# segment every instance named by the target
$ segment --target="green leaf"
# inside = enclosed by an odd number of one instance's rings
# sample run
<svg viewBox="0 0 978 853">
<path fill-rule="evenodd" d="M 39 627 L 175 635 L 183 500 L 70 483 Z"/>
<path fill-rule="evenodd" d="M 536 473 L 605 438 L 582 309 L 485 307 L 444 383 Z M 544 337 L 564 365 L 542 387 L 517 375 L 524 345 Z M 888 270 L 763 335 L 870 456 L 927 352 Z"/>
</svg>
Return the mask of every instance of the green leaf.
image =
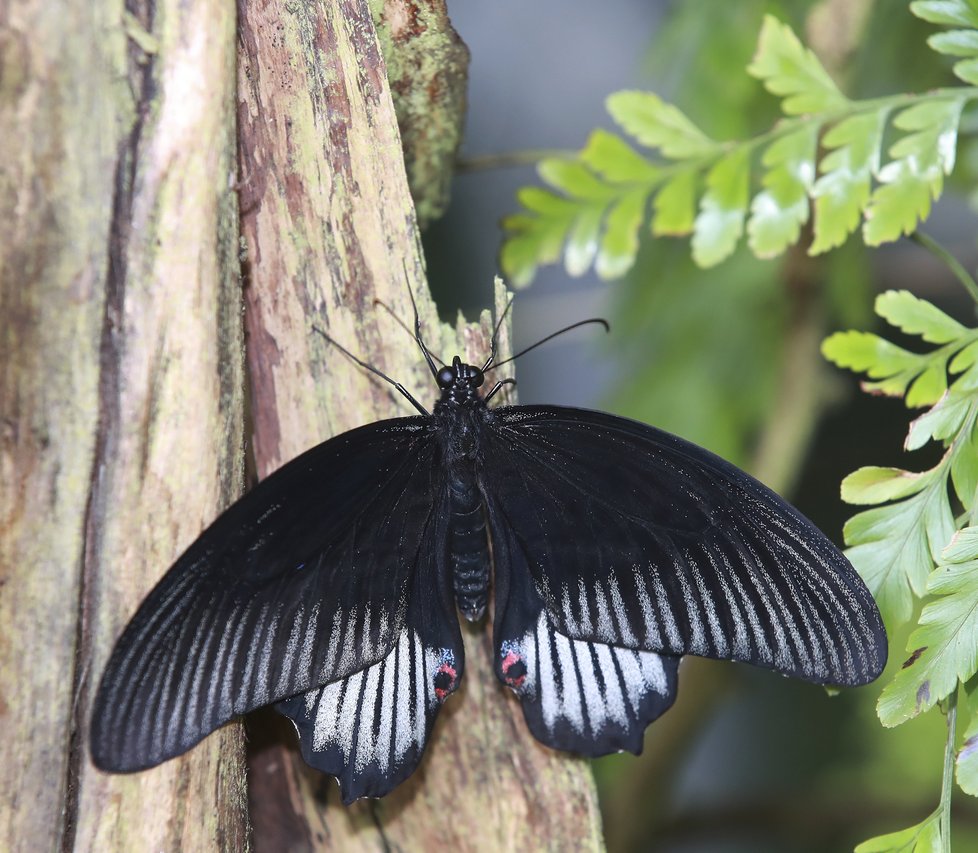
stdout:
<svg viewBox="0 0 978 853">
<path fill-rule="evenodd" d="M 912 158 L 924 167 L 921 171 L 939 168 L 944 174 L 950 174 L 954 167 L 958 128 L 961 112 L 965 102 L 964 97 L 945 100 L 929 100 L 907 107 L 895 116 L 893 123 L 896 128 L 913 132 L 896 141 L 888 153 L 895 158 Z"/>
<path fill-rule="evenodd" d="M 932 408 L 912 422 L 904 448 L 911 451 L 918 449 L 931 440 L 946 441 L 957 434 L 972 407 L 972 402 L 969 396 L 948 394 L 941 398 Z"/>
<path fill-rule="evenodd" d="M 913 654 L 880 696 L 877 712 L 884 726 L 895 726 L 927 710 L 973 676 L 978 668 L 978 528 L 968 528 L 957 533 L 942 555 L 942 563 L 928 578 L 927 592 L 936 597 L 924 607 L 919 620 L 919 626 L 910 636 L 907 647 Z"/>
<path fill-rule="evenodd" d="M 953 170 L 958 126 L 964 99 L 958 98 L 919 103 L 904 110 L 894 118 L 894 127 L 911 132 L 896 141 L 889 153 L 894 159 L 879 170 L 880 185 L 873 193 L 865 212 L 866 220 L 863 230 L 865 243 L 872 246 L 893 240 L 916 229 L 918 221 L 926 218 L 929 214 L 932 199 L 939 197 L 943 188 L 943 175 Z"/>
<path fill-rule="evenodd" d="M 815 157 L 817 141 L 817 128 L 813 126 L 784 136 L 774 141 L 766 150 L 761 161 L 767 169 L 762 180 L 763 190 L 755 196 L 751 206 L 751 217 L 748 225 L 749 245 L 754 254 L 761 258 L 775 257 L 798 240 L 802 226 L 809 218 L 809 194 L 815 178 Z"/>
<path fill-rule="evenodd" d="M 577 209 L 577 205 L 573 202 L 546 189 L 531 186 L 521 188 L 517 194 L 517 200 L 523 207 L 532 212 L 542 214 L 549 217 L 566 217 L 569 222 Z"/>
<path fill-rule="evenodd" d="M 953 374 L 960 373 L 968 368 L 978 364 L 978 341 L 973 341 L 957 353 L 950 363 L 948 369 Z"/>
<path fill-rule="evenodd" d="M 860 372 L 865 372 L 872 378 L 886 378 L 914 368 L 919 362 L 919 357 L 872 333 L 852 331 L 834 333 L 823 341 L 821 350 L 825 358 L 839 366 Z M 895 393 L 902 395 L 903 388 Z"/>
<path fill-rule="evenodd" d="M 976 708 L 964 733 L 962 746 L 958 751 L 956 759 L 956 779 L 962 790 L 973 796 L 978 796 L 978 708 Z"/>
<path fill-rule="evenodd" d="M 942 562 L 946 564 L 958 564 L 967 563 L 978 559 L 978 527 L 966 527 L 956 532 L 949 543 L 943 550 L 941 556 Z"/>
<path fill-rule="evenodd" d="M 628 133 L 645 146 L 659 149 L 664 157 L 674 159 L 685 159 L 709 155 L 715 151 L 717 145 L 697 127 L 676 107 L 666 103 L 653 93 L 627 90 L 612 94 L 606 100 L 606 106 L 613 119 Z"/>
<path fill-rule="evenodd" d="M 967 329 L 962 325 L 929 302 L 919 298 L 905 290 L 890 290 L 879 295 L 876 299 L 874 309 L 877 314 L 906 333 L 921 336 L 926 342 L 942 344 L 955 340 L 966 334 Z"/>
<path fill-rule="evenodd" d="M 910 4 L 910 11 L 918 17 L 931 23 L 955 26 L 978 28 L 978 11 L 971 5 L 963 0 L 918 0 Z"/>
<path fill-rule="evenodd" d="M 557 158 L 547 158 L 540 161 L 537 172 L 549 184 L 572 198 L 591 201 L 607 201 L 614 197 L 616 190 L 598 179 L 592 171 L 576 160 Z"/>
<path fill-rule="evenodd" d="M 891 467 L 866 466 L 846 476 L 841 484 L 841 496 L 843 501 L 850 504 L 877 504 L 907 497 L 920 491 L 933 476 L 933 471 L 914 473 Z"/>
<path fill-rule="evenodd" d="M 610 279 L 620 277 L 631 268 L 635 260 L 639 245 L 638 234 L 646 208 L 647 192 L 643 189 L 625 195 L 609 209 L 605 223 L 605 231 L 599 247 L 595 265 L 598 275 L 603 279 Z"/>
<path fill-rule="evenodd" d="M 934 558 L 947 543 L 954 530 L 947 493 L 945 476 L 927 476 L 925 471 L 920 480 L 926 485 L 920 492 L 900 502 L 864 511 L 850 518 L 844 528 L 845 541 L 850 546 L 847 555 L 875 597 L 886 622 L 891 629 L 907 621 L 912 613 L 914 596 L 922 596 L 926 588 L 927 578 L 935 562 Z"/>
<path fill-rule="evenodd" d="M 527 188 L 519 193 L 522 201 L 528 195 L 533 195 L 533 202 L 542 201 L 548 196 L 562 203 L 552 218 L 543 216 L 514 215 L 504 219 L 503 226 L 510 235 L 502 246 L 500 261 L 504 273 L 515 287 L 524 286 L 530 282 L 539 264 L 555 263 L 559 258 L 575 208 L 564 200 L 537 188 L 532 194 L 528 191 L 535 188 Z"/>
<path fill-rule="evenodd" d="M 950 30 L 930 36 L 927 41 L 928 45 L 937 52 L 948 55 L 972 57 L 978 54 L 978 31 L 973 29 L 965 30 Z"/>
<path fill-rule="evenodd" d="M 828 152 L 820 162 L 821 175 L 811 189 L 814 200 L 814 239 L 809 252 L 814 255 L 838 246 L 858 227 L 863 210 L 870 197 L 872 175 L 878 170 L 881 146 L 887 112 L 885 108 L 846 118 L 831 128 L 821 140 Z"/>
<path fill-rule="evenodd" d="M 972 86 L 978 86 L 978 59 L 967 59 L 955 63 L 952 70 L 958 78 Z"/>
<path fill-rule="evenodd" d="M 733 252 L 742 233 L 749 188 L 749 151 L 742 147 L 734 150 L 718 161 L 709 172 L 706 179 L 707 190 L 701 201 L 700 212 L 695 221 L 692 242 L 693 259 L 699 266 L 706 267 L 713 266 L 726 258 Z"/>
<path fill-rule="evenodd" d="M 905 401 L 907 407 L 914 408 L 934 405 L 943 395 L 947 389 L 947 378 L 945 364 L 939 360 L 929 364 L 911 384 L 906 394 Z"/>
<path fill-rule="evenodd" d="M 582 162 L 608 182 L 617 183 L 652 183 L 658 180 L 661 175 L 661 169 L 642 156 L 619 137 L 606 131 L 599 129 L 592 132 L 585 147 L 579 155 Z"/>
<path fill-rule="evenodd" d="M 651 227 L 654 236 L 682 236 L 690 233 L 693 229 L 696 212 L 696 192 L 698 184 L 698 174 L 692 170 L 685 170 L 678 173 L 663 185 L 656 195 L 653 203 L 654 213 Z"/>
<path fill-rule="evenodd" d="M 764 20 L 759 38 L 757 52 L 747 70 L 752 75 L 760 79 L 772 94 L 783 96 L 782 109 L 788 115 L 829 112 L 844 108 L 848 102 L 813 53 L 804 47 L 789 26 L 768 15 Z"/>
<path fill-rule="evenodd" d="M 876 189 L 866 210 L 866 221 L 863 228 L 864 241 L 870 246 L 877 246 L 897 239 L 916 230 L 918 222 L 927 218 L 930 212 L 931 198 L 941 194 L 941 176 L 931 177 L 921 176 L 906 160 L 888 163 L 881 171 L 879 176 L 883 184 Z M 935 182 L 939 187 L 934 190 Z"/>
<path fill-rule="evenodd" d="M 970 508 L 978 506 L 978 429 L 973 419 L 965 433 L 957 438 L 960 444 L 953 456 L 951 462 L 951 478 L 955 493 L 963 506 Z"/>
<path fill-rule="evenodd" d="M 923 822 L 907 829 L 870 839 L 856 846 L 854 853 L 941 853 L 942 849 L 939 815 L 935 814 Z"/>
<path fill-rule="evenodd" d="M 604 216 L 604 207 L 595 206 L 583 208 L 574 223 L 568 235 L 564 254 L 565 268 L 570 276 L 575 277 L 582 275 L 589 269 L 597 253 L 601 226 Z"/>
</svg>

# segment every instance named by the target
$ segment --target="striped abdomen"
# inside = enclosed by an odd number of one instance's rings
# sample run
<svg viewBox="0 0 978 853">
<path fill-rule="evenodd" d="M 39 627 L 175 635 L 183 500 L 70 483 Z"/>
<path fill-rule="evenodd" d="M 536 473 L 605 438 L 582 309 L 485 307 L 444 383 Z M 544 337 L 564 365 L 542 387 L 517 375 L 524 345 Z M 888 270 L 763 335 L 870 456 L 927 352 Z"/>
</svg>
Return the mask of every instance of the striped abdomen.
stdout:
<svg viewBox="0 0 978 853">
<path fill-rule="evenodd" d="M 485 513 L 483 509 L 481 495 L 473 479 L 460 476 L 457 471 L 449 482 L 450 502 L 449 543 L 456 601 L 458 608 L 469 622 L 477 620 L 485 613 L 489 581 L 489 560 Z"/>
</svg>

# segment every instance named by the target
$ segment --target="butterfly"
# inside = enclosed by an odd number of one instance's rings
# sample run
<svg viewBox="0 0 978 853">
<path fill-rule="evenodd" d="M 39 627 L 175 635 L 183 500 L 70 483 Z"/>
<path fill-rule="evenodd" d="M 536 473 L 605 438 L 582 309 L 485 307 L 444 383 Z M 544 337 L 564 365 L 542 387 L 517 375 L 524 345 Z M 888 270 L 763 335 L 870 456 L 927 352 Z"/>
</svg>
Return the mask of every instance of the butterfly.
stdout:
<svg viewBox="0 0 978 853">
<path fill-rule="evenodd" d="M 135 772 L 180 755 L 231 718 L 270 704 L 294 722 L 305 762 L 338 779 L 344 802 L 385 795 L 417 768 L 439 709 L 463 678 L 464 654 L 458 615 L 478 621 L 494 595 L 494 669 L 499 679 L 517 694 L 532 735 L 550 747 L 593 757 L 623 750 L 640 753 L 644 729 L 675 700 L 680 657 L 687 655 L 742 661 L 819 684 L 854 686 L 875 680 L 886 664 L 887 637 L 872 595 L 842 553 L 804 516 L 757 480 L 701 447 L 642 423 L 595 411 L 555 406 L 488 406 L 508 379 L 483 392 L 487 373 L 496 367 L 494 333 L 490 355 L 481 369 L 458 358 L 439 367 L 422 338 L 416 315 L 415 338 L 441 394 L 430 413 L 401 386 L 330 339 L 348 357 L 397 387 L 420 414 L 375 422 L 327 440 L 278 469 L 218 517 L 184 553 L 145 599 L 114 646 L 94 701 L 89 745 L 95 765 L 107 771 Z"/>
</svg>

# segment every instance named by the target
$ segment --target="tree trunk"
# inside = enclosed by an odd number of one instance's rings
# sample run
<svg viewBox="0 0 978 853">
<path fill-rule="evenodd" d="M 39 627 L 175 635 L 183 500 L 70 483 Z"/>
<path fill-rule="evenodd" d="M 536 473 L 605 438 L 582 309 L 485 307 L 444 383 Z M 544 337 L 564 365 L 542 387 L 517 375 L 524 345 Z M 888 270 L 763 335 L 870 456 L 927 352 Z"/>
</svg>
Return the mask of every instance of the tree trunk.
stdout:
<svg viewBox="0 0 978 853">
<path fill-rule="evenodd" d="M 234 165 L 234 8 L 219 0 L 161 0 L 154 4 L 76 3 L 24 0 L 0 10 L 0 132 L 5 176 L 0 194 L 0 414 L 0 625 L 3 736 L 0 740 L 0 850 L 242 850 L 248 845 L 240 726 L 230 727 L 185 757 L 139 775 L 111 777 L 92 768 L 86 747 L 90 700 L 113 639 L 156 579 L 210 519 L 242 490 L 243 367 Z"/>
<path fill-rule="evenodd" d="M 325 437 L 379 418 L 414 413 L 393 389 L 356 367 L 312 330 L 317 323 L 347 348 L 407 386 L 417 399 L 429 405 L 435 388 L 414 342 L 374 301 L 379 299 L 411 324 L 410 289 L 418 298 L 425 338 L 433 350 L 450 358 L 456 351 L 477 364 L 488 353 L 488 315 L 480 325 L 440 326 L 423 281 L 416 222 L 404 172 L 403 157 L 382 57 L 365 0 L 311 0 L 285 10 L 278 0 L 240 0 L 239 106 L 242 223 L 249 261 L 247 328 L 257 468 L 261 476 Z M 385 799 L 342 807 L 335 783 L 305 769 L 295 751 L 294 735 L 254 756 L 251 777 L 256 850 L 598 849 L 602 846 L 595 794 L 588 763 L 541 747 L 528 733 L 516 698 L 501 689 L 493 672 L 490 627 L 466 628 L 466 672 L 462 688 L 443 709 L 419 771 Z M 506 304 L 502 289 L 495 296 L 497 312 Z"/>
<path fill-rule="evenodd" d="M 487 326 L 440 326 L 423 283 L 415 220 L 383 64 L 365 0 L 243 1 L 239 45 L 240 169 L 234 169 L 234 10 L 228 0 L 138 0 L 73 4 L 23 0 L 0 9 L 0 131 L 4 168 L 0 194 L 0 627 L 0 850 L 245 850 L 249 847 L 240 726 L 233 723 L 181 758 L 140 774 L 111 777 L 92 768 L 86 734 L 92 697 L 112 643 L 153 583 L 242 487 L 244 374 L 237 209 L 239 191 L 247 253 L 247 326 L 256 462 L 262 476 L 313 443 L 362 422 L 406 411 L 390 390 L 349 363 L 311 330 L 314 322 L 430 402 L 433 387 L 412 342 L 373 301 L 380 297 L 399 317 L 409 317 L 408 286 L 419 299 L 427 338 L 437 352 L 485 355 Z M 596 800 L 586 763 L 548 751 L 531 739 L 515 700 L 500 689 L 491 670 L 488 628 L 469 629 L 466 683 L 442 714 L 420 771 L 383 802 L 340 807 L 334 785 L 299 765 L 292 743 L 255 762 L 253 802 L 279 802 L 279 814 L 256 810 L 256 845 L 269 850 L 421 848 L 438 843 L 465 849 L 600 848 Z"/>
</svg>

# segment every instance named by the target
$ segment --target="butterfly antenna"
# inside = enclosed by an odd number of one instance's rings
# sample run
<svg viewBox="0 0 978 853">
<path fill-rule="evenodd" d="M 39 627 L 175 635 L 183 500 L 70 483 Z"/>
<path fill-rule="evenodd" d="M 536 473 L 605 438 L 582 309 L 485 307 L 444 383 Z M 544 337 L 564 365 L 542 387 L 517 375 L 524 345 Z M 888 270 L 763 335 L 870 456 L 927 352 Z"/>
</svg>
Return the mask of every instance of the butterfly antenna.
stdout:
<svg viewBox="0 0 978 853">
<path fill-rule="evenodd" d="M 356 364 L 382 379 L 391 385 L 400 393 L 423 415 L 430 416 L 430 414 L 410 393 L 402 384 L 392 379 L 383 372 L 354 355 L 319 327 L 314 325 L 313 330 L 319 334 L 330 344 L 335 347 Z"/>
<path fill-rule="evenodd" d="M 490 369 L 494 369 L 513 361 L 531 351 L 557 337 L 567 332 L 586 325 L 597 324 L 603 326 L 606 332 L 610 332 L 610 326 L 607 321 L 602 318 L 590 318 L 585 320 L 579 321 L 556 331 L 522 350 L 510 357 L 500 362 L 491 365 Z"/>
<path fill-rule="evenodd" d="M 415 332 L 411 330 L 405 322 L 395 313 L 391 307 L 378 298 L 374 300 L 374 305 L 382 307 L 390 316 L 408 335 L 417 340 L 417 336 Z M 430 355 L 441 367 L 447 363 L 436 354 L 432 352 Z"/>
<path fill-rule="evenodd" d="M 415 330 L 414 335 L 416 341 L 424 356 L 433 377 L 437 377 L 438 369 L 435 365 L 433 357 L 422 338 L 420 318 L 413 292 L 409 282 L 407 288 L 412 306 L 414 317 Z"/>
<path fill-rule="evenodd" d="M 501 314 L 495 326 L 490 342 L 490 353 L 482 369 L 483 374 L 493 366 L 498 344 L 498 336 L 501 328 L 513 304 L 515 296 L 511 296 L 504 310 Z"/>
</svg>

